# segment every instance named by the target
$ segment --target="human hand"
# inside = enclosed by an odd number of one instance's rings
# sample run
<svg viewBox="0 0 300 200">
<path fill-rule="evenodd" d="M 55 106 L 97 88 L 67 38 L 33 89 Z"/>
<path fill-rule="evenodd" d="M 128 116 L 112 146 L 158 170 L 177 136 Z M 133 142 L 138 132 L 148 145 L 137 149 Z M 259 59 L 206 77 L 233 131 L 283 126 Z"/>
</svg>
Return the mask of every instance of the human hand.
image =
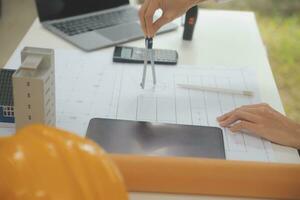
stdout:
<svg viewBox="0 0 300 200">
<path fill-rule="evenodd" d="M 176 18 L 184 14 L 187 10 L 203 0 L 145 0 L 145 1 L 141 8 L 140 9 L 139 14 L 141 26 L 146 37 L 153 37 L 160 27 L 170 22 Z M 157 9 L 161 9 L 163 13 L 161 17 L 155 21 L 153 21 L 153 17 L 156 10 L 159 10 Z"/>
<path fill-rule="evenodd" d="M 300 125 L 293 121 L 289 119 L 266 104 L 258 104 L 252 105 L 243 106 L 219 117 L 217 119 L 220 125 L 223 127 L 229 128 L 233 133 L 240 131 L 256 135 L 269 140 L 276 143 L 300 149 Z"/>
</svg>

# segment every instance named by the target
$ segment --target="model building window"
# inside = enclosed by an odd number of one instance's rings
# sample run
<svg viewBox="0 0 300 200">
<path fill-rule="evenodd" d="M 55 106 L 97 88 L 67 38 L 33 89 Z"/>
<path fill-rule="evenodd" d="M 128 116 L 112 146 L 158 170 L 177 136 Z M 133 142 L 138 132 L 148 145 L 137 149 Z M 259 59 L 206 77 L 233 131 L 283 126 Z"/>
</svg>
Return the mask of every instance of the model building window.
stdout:
<svg viewBox="0 0 300 200">
<path fill-rule="evenodd" d="M 14 117 L 14 111 L 12 106 L 3 106 L 3 116 L 6 117 Z"/>
<path fill-rule="evenodd" d="M 12 76 L 15 71 L 16 70 L 6 69 L 0 69 L 0 122 L 9 123 L 14 123 L 14 110 L 13 105 L 14 107 L 13 96 L 13 91 L 12 80 Z"/>
</svg>

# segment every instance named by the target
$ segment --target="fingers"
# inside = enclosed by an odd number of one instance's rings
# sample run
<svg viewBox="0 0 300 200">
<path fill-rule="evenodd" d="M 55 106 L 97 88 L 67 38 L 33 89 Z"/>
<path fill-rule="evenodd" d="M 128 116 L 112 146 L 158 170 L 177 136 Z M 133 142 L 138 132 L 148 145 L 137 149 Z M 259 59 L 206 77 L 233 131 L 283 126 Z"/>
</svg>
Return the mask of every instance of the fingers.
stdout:
<svg viewBox="0 0 300 200">
<path fill-rule="evenodd" d="M 151 3 L 149 3 L 147 10 L 144 17 L 146 26 L 147 34 L 148 37 L 153 37 L 154 34 L 152 33 L 154 32 L 153 29 L 153 17 L 155 12 L 158 8 L 155 2 L 157 2 L 152 0 Z"/>
<path fill-rule="evenodd" d="M 167 1 L 162 1 L 160 7 L 163 11 L 163 13 L 161 17 L 154 22 L 153 27 L 154 34 L 164 25 L 172 21 L 173 19 L 167 11 Z"/>
<path fill-rule="evenodd" d="M 245 121 L 241 121 L 233 125 L 229 128 L 231 132 L 235 133 L 236 132 L 241 132 L 241 131 L 249 133 L 256 133 L 257 131 L 257 127 L 254 123 Z"/>
<path fill-rule="evenodd" d="M 152 32 L 150 32 L 150 34 L 155 35 L 156 32 L 164 25 L 171 21 L 172 20 L 170 20 L 164 16 L 162 16 L 154 22 L 152 30 L 154 31 Z"/>
<path fill-rule="evenodd" d="M 256 115 L 252 113 L 240 110 L 236 110 L 238 111 L 231 112 L 228 117 L 223 120 L 221 120 L 219 121 L 221 126 L 226 127 L 227 127 L 235 122 L 240 120 L 252 122 L 257 122 L 259 121 L 259 117 Z"/>
<path fill-rule="evenodd" d="M 236 109 L 221 116 L 217 118 L 218 122 L 223 121 L 234 113 L 239 111 L 243 111 L 248 112 L 255 114 L 259 113 L 262 108 L 264 108 L 264 109 L 269 107 L 269 105 L 264 103 L 260 103 L 262 104 L 258 104 L 246 105 L 242 106 Z"/>
<path fill-rule="evenodd" d="M 248 105 L 242 106 L 236 109 L 217 118 L 219 122 L 220 126 L 226 127 L 230 129 L 232 133 L 239 132 L 243 132 L 255 134 L 259 134 L 261 131 L 261 122 L 263 121 L 264 113 L 263 115 L 264 110 L 269 109 L 269 106 L 266 104 L 256 104 L 254 105 Z"/>
<path fill-rule="evenodd" d="M 145 15 L 149 4 L 150 2 L 150 0 L 145 0 L 144 4 L 142 6 L 139 11 L 139 17 L 141 26 L 145 36 L 147 36 L 147 31 L 145 19 Z"/>
<path fill-rule="evenodd" d="M 166 9 L 162 3 L 164 3 L 163 2 L 155 0 L 146 0 L 139 12 L 139 15 L 141 26 L 146 37 L 154 37 L 155 33 L 165 24 L 171 21 L 168 17 L 163 14 L 161 17 L 154 22 L 153 23 L 153 18 L 156 11 L 156 10 L 161 9 L 165 10 Z"/>
<path fill-rule="evenodd" d="M 231 114 L 232 116 L 232 112 L 233 113 L 237 110 L 233 110 L 233 111 L 227 113 L 222 115 L 222 116 L 217 117 L 217 121 L 221 122 L 222 121 L 223 121 L 229 117 Z"/>
<path fill-rule="evenodd" d="M 158 1 L 156 0 L 146 0 L 142 7 L 141 8 L 139 14 L 140 19 L 142 28 L 144 32 L 145 36 L 149 37 L 153 37 L 155 33 L 154 28 L 153 17 L 156 11 L 156 10 L 160 8 L 160 5 Z"/>
</svg>

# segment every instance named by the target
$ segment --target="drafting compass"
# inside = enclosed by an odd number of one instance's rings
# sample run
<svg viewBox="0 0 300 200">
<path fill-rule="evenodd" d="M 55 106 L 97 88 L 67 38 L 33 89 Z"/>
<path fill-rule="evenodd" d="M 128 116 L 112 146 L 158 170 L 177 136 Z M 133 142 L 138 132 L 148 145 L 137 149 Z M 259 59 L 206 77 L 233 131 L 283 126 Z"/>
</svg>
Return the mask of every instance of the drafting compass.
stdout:
<svg viewBox="0 0 300 200">
<path fill-rule="evenodd" d="M 144 60 L 144 64 L 142 80 L 141 84 L 140 84 L 143 89 L 145 88 L 145 84 L 147 72 L 148 59 L 150 59 L 151 66 L 152 72 L 153 85 L 156 85 L 156 75 L 154 61 L 155 53 L 153 49 L 153 40 L 154 39 L 146 37 L 148 38 L 145 38 L 145 43 Z"/>
</svg>

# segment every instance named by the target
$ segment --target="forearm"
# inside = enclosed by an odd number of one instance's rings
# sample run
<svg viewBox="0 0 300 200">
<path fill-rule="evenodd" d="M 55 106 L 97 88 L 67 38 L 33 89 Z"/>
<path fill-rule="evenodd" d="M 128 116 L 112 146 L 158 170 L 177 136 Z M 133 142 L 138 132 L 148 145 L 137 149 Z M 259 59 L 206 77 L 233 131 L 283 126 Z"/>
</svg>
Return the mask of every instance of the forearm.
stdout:
<svg viewBox="0 0 300 200">
<path fill-rule="evenodd" d="M 294 138 L 295 136 L 295 147 L 300 150 L 300 124 L 296 124 L 296 128 Z"/>
<path fill-rule="evenodd" d="M 300 124 L 295 122 L 290 119 L 287 119 L 287 126 L 288 128 L 286 130 L 286 137 L 289 142 L 288 141 L 289 145 L 287 145 L 295 148 L 300 149 Z"/>
</svg>

